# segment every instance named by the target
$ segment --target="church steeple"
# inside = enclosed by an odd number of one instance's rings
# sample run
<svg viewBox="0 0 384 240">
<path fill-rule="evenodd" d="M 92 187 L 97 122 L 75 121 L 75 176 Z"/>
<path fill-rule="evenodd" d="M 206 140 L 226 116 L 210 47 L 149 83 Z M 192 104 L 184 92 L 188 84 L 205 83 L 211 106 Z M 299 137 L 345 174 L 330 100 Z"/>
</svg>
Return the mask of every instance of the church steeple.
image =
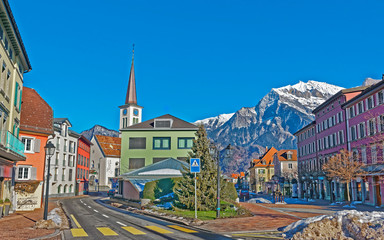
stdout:
<svg viewBox="0 0 384 240">
<path fill-rule="evenodd" d="M 119 106 L 120 110 L 120 120 L 119 129 L 124 129 L 130 126 L 141 122 L 142 120 L 142 111 L 143 107 L 137 105 L 136 86 L 135 82 L 134 63 L 134 49 L 133 49 L 131 69 L 129 79 L 128 87 L 126 97 L 125 104 L 121 106 Z"/>
<path fill-rule="evenodd" d="M 127 91 L 125 104 L 137 104 L 136 89 L 135 81 L 134 62 L 134 44 L 133 46 L 132 57 L 132 61 L 130 73 L 128 87 Z"/>
</svg>

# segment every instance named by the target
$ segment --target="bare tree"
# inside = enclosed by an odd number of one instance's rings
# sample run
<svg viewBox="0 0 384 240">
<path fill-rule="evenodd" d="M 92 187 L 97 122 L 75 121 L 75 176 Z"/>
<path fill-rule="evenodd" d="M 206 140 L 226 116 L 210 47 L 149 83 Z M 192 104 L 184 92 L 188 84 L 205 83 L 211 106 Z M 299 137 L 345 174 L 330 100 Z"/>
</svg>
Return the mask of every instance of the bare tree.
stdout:
<svg viewBox="0 0 384 240">
<path fill-rule="evenodd" d="M 363 168 L 363 164 L 356 159 L 354 159 L 353 153 L 342 149 L 339 153 L 329 158 L 329 160 L 323 165 L 322 169 L 330 179 L 338 179 L 341 183 L 346 183 L 348 200 L 350 203 L 350 198 L 349 191 L 350 193 L 349 184 L 352 180 L 356 180 L 359 177 L 366 175 L 367 173 Z"/>
</svg>

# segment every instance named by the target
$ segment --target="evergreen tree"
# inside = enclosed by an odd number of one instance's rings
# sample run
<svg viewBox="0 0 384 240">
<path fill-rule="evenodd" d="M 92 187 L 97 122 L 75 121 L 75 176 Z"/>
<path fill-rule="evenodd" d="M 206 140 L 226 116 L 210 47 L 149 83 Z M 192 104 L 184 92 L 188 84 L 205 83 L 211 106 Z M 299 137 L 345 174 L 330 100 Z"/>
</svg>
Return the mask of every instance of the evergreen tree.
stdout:
<svg viewBox="0 0 384 240">
<path fill-rule="evenodd" d="M 200 158 L 201 172 L 197 174 L 197 209 L 205 211 L 208 210 L 213 210 L 216 208 L 217 190 L 217 166 L 214 159 L 211 156 L 209 150 L 209 141 L 204 126 L 201 125 L 196 133 L 196 138 L 191 149 L 193 151 L 189 153 L 189 158 Z M 194 209 L 194 174 L 191 174 L 188 168 L 185 168 L 183 174 L 183 178 L 177 184 L 175 188 L 175 192 L 181 204 L 190 209 Z"/>
</svg>

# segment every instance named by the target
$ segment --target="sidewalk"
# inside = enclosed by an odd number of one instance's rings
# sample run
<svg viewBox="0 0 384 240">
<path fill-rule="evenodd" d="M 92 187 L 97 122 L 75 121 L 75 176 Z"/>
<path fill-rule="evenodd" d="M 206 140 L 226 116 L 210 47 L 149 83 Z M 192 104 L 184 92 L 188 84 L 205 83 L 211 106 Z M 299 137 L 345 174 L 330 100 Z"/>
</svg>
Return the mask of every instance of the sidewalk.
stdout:
<svg viewBox="0 0 384 240">
<path fill-rule="evenodd" d="M 54 229 L 50 230 L 42 229 L 33 229 L 35 222 L 43 218 L 44 208 L 40 208 L 30 212 L 17 212 L 5 217 L 0 219 L 0 239 L 13 240 L 21 240 L 35 238 L 45 236 L 54 233 L 55 231 Z M 50 211 L 58 206 L 56 202 L 57 201 L 53 201 L 48 203 L 48 210 Z M 60 236 L 55 238 L 50 239 L 61 239 Z"/>
<path fill-rule="evenodd" d="M 214 232 L 223 233 L 241 232 L 250 231 L 276 231 L 280 227 L 288 225 L 301 219 L 302 218 L 289 214 L 285 213 L 261 206 L 262 205 L 251 203 L 240 203 L 241 206 L 247 209 L 254 215 L 253 217 L 239 218 L 229 218 L 206 221 L 206 223 L 200 227 Z"/>
</svg>

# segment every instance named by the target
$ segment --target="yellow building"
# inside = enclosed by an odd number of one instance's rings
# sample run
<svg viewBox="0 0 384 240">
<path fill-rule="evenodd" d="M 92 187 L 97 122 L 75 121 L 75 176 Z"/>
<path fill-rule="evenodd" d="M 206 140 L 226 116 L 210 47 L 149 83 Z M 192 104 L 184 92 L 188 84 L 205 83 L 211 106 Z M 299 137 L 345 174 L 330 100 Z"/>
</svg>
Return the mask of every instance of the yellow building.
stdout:
<svg viewBox="0 0 384 240">
<path fill-rule="evenodd" d="M 30 174 L 28 173 L 20 172 L 13 173 L 13 168 L 17 161 L 25 161 L 24 150 L 24 144 L 18 139 L 20 120 L 21 100 L 23 84 L 23 74 L 31 70 L 31 66 L 23 43 L 17 26 L 9 4 L 7 0 L 0 0 L 0 64 L 1 68 L 0 73 L 0 200 L 9 199 L 15 201 L 12 186 L 12 177 L 16 174 Z"/>
<path fill-rule="evenodd" d="M 254 159 L 251 163 L 251 167 L 249 168 L 250 178 L 250 187 L 252 191 L 256 192 L 260 192 L 269 193 L 272 191 L 270 182 L 274 173 L 273 155 L 278 151 L 273 147 L 269 149 L 267 147 L 266 151 L 263 156 L 259 159 Z"/>
</svg>

